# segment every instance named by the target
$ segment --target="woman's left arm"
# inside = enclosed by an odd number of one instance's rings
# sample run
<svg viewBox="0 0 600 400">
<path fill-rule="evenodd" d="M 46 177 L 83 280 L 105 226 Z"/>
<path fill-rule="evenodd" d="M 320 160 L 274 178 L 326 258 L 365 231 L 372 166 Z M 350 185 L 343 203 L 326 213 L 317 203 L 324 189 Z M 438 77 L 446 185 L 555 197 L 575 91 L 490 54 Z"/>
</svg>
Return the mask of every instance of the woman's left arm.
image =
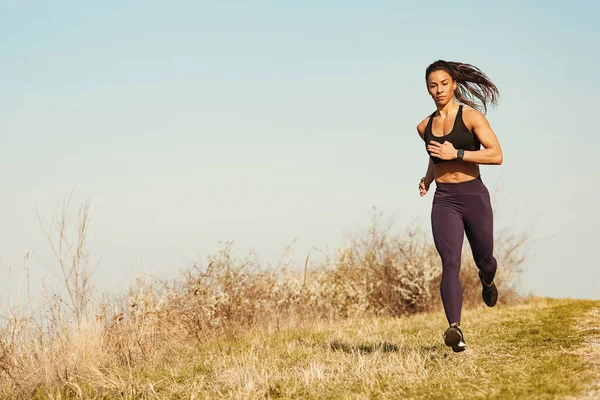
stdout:
<svg viewBox="0 0 600 400">
<path fill-rule="evenodd" d="M 501 165 L 503 161 L 503 155 L 501 146 L 496 135 L 485 116 L 480 112 L 476 110 L 470 110 L 468 113 L 468 122 L 471 127 L 471 129 L 477 137 L 485 149 L 474 151 L 464 150 L 463 161 L 473 163 L 493 165 Z"/>
</svg>

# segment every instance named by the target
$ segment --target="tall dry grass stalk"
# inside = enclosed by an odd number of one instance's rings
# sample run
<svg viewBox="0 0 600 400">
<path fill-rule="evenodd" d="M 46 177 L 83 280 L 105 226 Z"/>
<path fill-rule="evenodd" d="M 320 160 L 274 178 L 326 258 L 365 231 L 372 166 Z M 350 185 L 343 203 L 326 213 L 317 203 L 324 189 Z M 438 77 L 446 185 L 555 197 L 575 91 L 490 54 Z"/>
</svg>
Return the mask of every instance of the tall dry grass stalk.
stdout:
<svg viewBox="0 0 600 400">
<path fill-rule="evenodd" d="M 77 219 L 73 227 L 69 212 L 72 196 L 63 205 L 60 215 L 52 219 L 49 230 L 45 229 L 38 212 L 38 218 L 48 240 L 49 246 L 59 266 L 59 272 L 69 299 L 68 305 L 74 314 L 78 331 L 89 317 L 88 312 L 93 289 L 92 284 L 92 271 L 90 265 L 90 257 L 87 247 L 87 239 L 89 230 L 90 214 L 90 200 L 85 201 L 77 213 Z"/>
<path fill-rule="evenodd" d="M 283 261 L 273 267 L 263 267 L 253 252 L 242 258 L 234 256 L 231 242 L 225 243 L 219 252 L 209 256 L 205 265 L 194 265 L 176 279 L 139 278 L 123 296 L 92 298 L 89 254 L 85 251 L 89 224 L 89 201 L 80 209 L 75 238 L 67 235 L 68 215 L 64 208 L 57 225 L 58 242 L 51 242 L 66 290 L 68 302 L 56 294 L 48 294 L 38 308 L 30 303 L 3 311 L 0 335 L 0 397 L 5 398 L 58 398 L 66 395 L 81 399 L 86 388 L 92 386 L 98 397 L 111 393 L 121 393 L 123 398 L 133 398 L 150 388 L 139 380 L 146 370 L 154 370 L 189 352 L 200 342 L 213 335 L 233 335 L 249 329 L 275 330 L 280 328 L 327 321 L 377 316 L 401 316 L 440 309 L 439 290 L 441 267 L 439 256 L 424 234 L 411 227 L 402 233 L 393 232 L 393 224 L 383 224 L 381 214 L 375 213 L 367 231 L 348 238 L 346 246 L 310 265 L 308 258 L 302 269 Z M 502 230 L 497 239 L 497 255 L 500 266 L 497 282 L 501 294 L 500 302 L 514 301 L 518 297 L 515 290 L 515 281 L 519 274 L 525 240 Z M 461 278 L 467 306 L 480 302 L 480 283 L 467 247 Z"/>
</svg>

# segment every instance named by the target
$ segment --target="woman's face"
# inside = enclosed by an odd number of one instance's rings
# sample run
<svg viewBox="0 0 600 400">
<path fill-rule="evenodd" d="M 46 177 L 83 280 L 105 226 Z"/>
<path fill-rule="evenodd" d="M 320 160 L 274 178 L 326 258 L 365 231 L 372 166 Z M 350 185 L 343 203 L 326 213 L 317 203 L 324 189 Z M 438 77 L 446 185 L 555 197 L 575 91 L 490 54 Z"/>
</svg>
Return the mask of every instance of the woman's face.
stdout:
<svg viewBox="0 0 600 400">
<path fill-rule="evenodd" d="M 452 78 L 449 73 L 443 70 L 437 70 L 430 74 L 427 81 L 427 85 L 429 93 L 436 104 L 436 105 L 443 106 L 449 102 L 454 96 L 454 92 L 456 89 L 456 82 Z"/>
</svg>

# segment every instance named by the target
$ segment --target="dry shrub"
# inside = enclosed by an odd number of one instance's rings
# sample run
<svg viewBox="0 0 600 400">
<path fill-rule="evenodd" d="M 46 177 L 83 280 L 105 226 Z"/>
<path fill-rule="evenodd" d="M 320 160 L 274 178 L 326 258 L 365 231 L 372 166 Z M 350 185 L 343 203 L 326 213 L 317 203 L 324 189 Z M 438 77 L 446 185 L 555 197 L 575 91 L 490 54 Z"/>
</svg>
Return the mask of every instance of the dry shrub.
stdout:
<svg viewBox="0 0 600 400">
<path fill-rule="evenodd" d="M 326 285 L 333 287 L 332 306 L 337 310 L 336 314 L 341 317 L 368 315 L 380 316 L 385 315 L 395 316 L 413 314 L 419 312 L 431 310 L 437 302 L 437 291 L 436 287 L 441 275 L 437 254 L 434 249 L 416 229 L 408 227 L 404 235 L 392 232 L 393 223 L 382 225 L 381 214 L 373 217 L 372 222 L 366 233 L 350 237 L 346 245 L 332 261 L 326 275 Z"/>
<path fill-rule="evenodd" d="M 227 243 L 220 251 L 209 257 L 206 267 L 195 265 L 184 273 L 182 278 L 152 286 L 140 285 L 129 294 L 128 307 L 121 311 L 129 320 L 137 324 L 153 316 L 151 324 L 180 329 L 197 340 L 212 332 L 225 332 L 245 327 L 278 326 L 282 323 L 291 324 L 299 321 L 374 316 L 399 316 L 440 309 L 439 285 L 442 271 L 440 258 L 434 246 L 424 233 L 411 226 L 402 233 L 393 232 L 393 223 L 383 224 L 381 214 L 375 213 L 367 231 L 348 238 L 346 246 L 312 266 L 305 265 L 303 270 L 291 267 L 286 263 L 273 267 L 263 268 L 253 253 L 242 259 L 232 256 L 232 242 Z M 496 256 L 499 266 L 496 282 L 501 293 L 500 302 L 505 303 L 517 300 L 516 282 L 523 259 L 525 239 L 502 230 L 496 241 Z M 465 242 L 461 279 L 466 307 L 481 304 L 481 286 L 467 240 Z"/>
</svg>

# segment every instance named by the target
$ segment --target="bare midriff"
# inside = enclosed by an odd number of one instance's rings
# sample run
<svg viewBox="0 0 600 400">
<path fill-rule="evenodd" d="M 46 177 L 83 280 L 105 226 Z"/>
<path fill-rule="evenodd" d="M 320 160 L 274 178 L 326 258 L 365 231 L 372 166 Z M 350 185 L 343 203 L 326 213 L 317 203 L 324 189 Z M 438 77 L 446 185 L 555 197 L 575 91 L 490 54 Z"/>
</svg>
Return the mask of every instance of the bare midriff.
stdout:
<svg viewBox="0 0 600 400">
<path fill-rule="evenodd" d="M 480 175 L 479 164 L 465 162 L 457 160 L 453 160 L 438 164 L 434 164 L 433 172 L 435 181 L 442 183 L 454 183 L 463 182 L 475 179 Z"/>
</svg>

